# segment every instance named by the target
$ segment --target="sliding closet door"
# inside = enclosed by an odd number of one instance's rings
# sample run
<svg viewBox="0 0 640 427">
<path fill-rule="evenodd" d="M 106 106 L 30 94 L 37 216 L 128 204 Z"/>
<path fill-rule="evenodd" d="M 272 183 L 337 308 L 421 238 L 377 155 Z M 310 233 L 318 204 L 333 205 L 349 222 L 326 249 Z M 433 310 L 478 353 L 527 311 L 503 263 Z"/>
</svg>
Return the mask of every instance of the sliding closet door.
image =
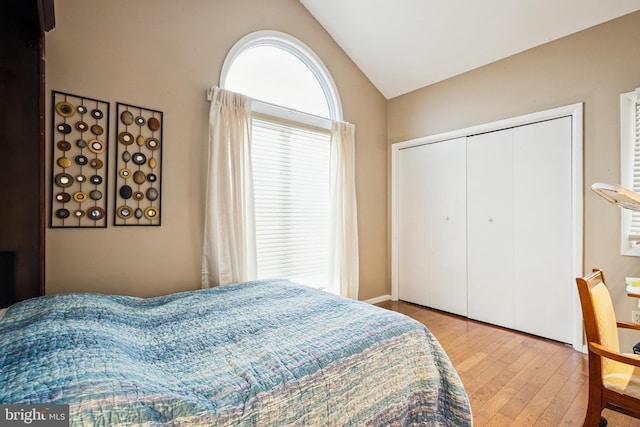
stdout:
<svg viewBox="0 0 640 427">
<path fill-rule="evenodd" d="M 468 265 L 468 314 L 470 318 L 506 327 L 513 327 L 514 319 L 514 244 L 513 131 L 509 129 L 473 136 L 467 138 L 467 169 Z"/>
<path fill-rule="evenodd" d="M 566 117 L 514 128 L 514 161 L 515 169 L 514 180 L 515 252 L 515 281 L 514 308 L 516 329 L 564 342 L 572 342 L 572 295 L 575 291 L 572 267 L 572 224 L 571 117 Z"/>
<path fill-rule="evenodd" d="M 466 137 L 399 150 L 398 159 L 398 290 L 400 299 L 457 314 L 467 315 L 466 242 Z"/>
</svg>

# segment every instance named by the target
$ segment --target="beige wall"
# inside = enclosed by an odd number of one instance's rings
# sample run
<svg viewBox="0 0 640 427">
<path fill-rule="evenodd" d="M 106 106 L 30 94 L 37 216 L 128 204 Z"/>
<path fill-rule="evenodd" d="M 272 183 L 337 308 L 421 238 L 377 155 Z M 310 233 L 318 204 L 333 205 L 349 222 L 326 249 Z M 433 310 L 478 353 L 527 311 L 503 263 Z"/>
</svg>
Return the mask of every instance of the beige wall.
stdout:
<svg viewBox="0 0 640 427">
<path fill-rule="evenodd" d="M 205 94 L 206 87 L 217 84 L 225 56 L 234 43 L 246 34 L 259 30 L 276 30 L 290 34 L 311 47 L 327 66 L 337 85 L 343 105 L 344 119 L 356 125 L 358 215 L 360 238 L 360 300 L 388 294 L 387 217 L 386 182 L 387 178 L 386 101 L 360 71 L 297 0 L 66 0 L 56 1 L 56 28 L 46 36 L 47 96 L 54 90 L 110 101 L 113 113 L 116 101 L 164 111 L 163 143 L 162 227 L 113 227 L 111 217 L 107 229 L 46 229 L 46 293 L 81 291 L 151 296 L 199 288 L 208 107 Z M 50 138 L 47 134 L 47 166 L 50 162 Z M 111 145 L 115 139 L 115 122 L 112 118 Z M 112 195 L 107 211 L 112 215 Z"/>
<path fill-rule="evenodd" d="M 217 83 L 224 57 L 235 42 L 250 32 L 267 29 L 283 31 L 301 40 L 317 53 L 333 76 L 341 96 L 345 119 L 357 125 L 357 183 L 360 244 L 360 300 L 389 294 L 387 219 L 387 144 L 578 102 L 585 102 L 585 188 L 595 181 L 618 182 L 619 170 L 618 95 L 640 86 L 640 58 L 633 44 L 640 38 L 640 12 L 630 15 L 386 102 L 372 85 L 297 0 L 135 0 L 65 0 L 56 2 L 56 28 L 46 36 L 47 91 L 56 90 L 105 100 L 112 103 L 123 102 L 164 111 L 163 219 L 161 227 L 109 227 L 97 230 L 71 229 L 46 229 L 46 293 L 85 291 L 151 296 L 199 287 L 208 103 L 204 95 L 205 88 Z M 585 270 L 597 267 L 604 268 L 611 284 L 622 283 L 624 276 L 640 275 L 640 259 L 619 256 L 619 211 L 585 189 Z M 626 297 L 621 285 L 612 289 L 619 316 L 628 317 L 635 303 Z M 47 166 L 50 161 L 50 135 L 47 135 Z"/>
<path fill-rule="evenodd" d="M 640 35 L 640 11 L 615 20 L 475 70 L 389 101 L 388 106 L 388 141 L 391 143 L 463 128 L 474 125 L 579 102 L 584 102 L 584 210 L 584 268 L 587 273 L 593 268 L 602 268 L 611 287 L 618 318 L 628 321 L 637 302 L 627 297 L 624 291 L 624 276 L 640 276 L 640 258 L 620 256 L 620 211 L 588 189 L 596 181 L 619 182 L 620 162 L 619 95 L 640 86 L 640 57 L 637 46 Z M 633 339 L 624 337 L 623 341 L 626 351 L 631 351 L 630 345 Z"/>
</svg>

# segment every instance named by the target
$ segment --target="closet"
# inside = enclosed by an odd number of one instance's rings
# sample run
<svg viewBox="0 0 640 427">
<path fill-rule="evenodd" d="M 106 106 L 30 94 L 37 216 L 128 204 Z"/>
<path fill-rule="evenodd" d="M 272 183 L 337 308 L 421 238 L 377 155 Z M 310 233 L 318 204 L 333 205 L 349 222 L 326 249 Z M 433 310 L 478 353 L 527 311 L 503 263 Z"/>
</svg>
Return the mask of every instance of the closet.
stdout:
<svg viewBox="0 0 640 427">
<path fill-rule="evenodd" d="M 489 323 L 576 345 L 581 339 L 574 280 L 582 273 L 581 208 L 581 104 L 427 138 L 395 144 L 392 149 L 392 298 L 423 305 Z"/>
</svg>

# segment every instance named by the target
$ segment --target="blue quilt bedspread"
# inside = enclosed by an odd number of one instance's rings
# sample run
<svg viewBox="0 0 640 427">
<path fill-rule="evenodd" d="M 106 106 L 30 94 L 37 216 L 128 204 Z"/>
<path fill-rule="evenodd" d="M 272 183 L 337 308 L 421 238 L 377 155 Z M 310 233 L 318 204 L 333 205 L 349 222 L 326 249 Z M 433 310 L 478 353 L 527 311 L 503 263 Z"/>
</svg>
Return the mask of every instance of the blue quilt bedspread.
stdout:
<svg viewBox="0 0 640 427">
<path fill-rule="evenodd" d="M 70 404 L 70 425 L 85 426 L 141 425 L 326 426 L 471 425 L 471 413 L 467 395 L 458 376 L 438 342 L 423 325 L 403 315 L 282 280 L 267 280 L 179 293 L 150 299 L 82 293 L 44 296 L 12 305 L 0 323 L 0 404 Z"/>
</svg>

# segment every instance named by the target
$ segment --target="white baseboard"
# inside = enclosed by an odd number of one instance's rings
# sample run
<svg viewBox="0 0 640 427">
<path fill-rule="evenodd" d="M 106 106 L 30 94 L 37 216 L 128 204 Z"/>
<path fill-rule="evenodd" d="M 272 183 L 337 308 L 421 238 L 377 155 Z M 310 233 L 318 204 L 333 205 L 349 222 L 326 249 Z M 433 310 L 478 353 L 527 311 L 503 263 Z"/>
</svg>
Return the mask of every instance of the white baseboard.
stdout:
<svg viewBox="0 0 640 427">
<path fill-rule="evenodd" d="M 382 296 L 366 300 L 364 302 L 368 303 L 373 305 L 374 304 L 380 303 L 386 301 L 391 300 L 391 295 L 384 295 Z"/>
</svg>

